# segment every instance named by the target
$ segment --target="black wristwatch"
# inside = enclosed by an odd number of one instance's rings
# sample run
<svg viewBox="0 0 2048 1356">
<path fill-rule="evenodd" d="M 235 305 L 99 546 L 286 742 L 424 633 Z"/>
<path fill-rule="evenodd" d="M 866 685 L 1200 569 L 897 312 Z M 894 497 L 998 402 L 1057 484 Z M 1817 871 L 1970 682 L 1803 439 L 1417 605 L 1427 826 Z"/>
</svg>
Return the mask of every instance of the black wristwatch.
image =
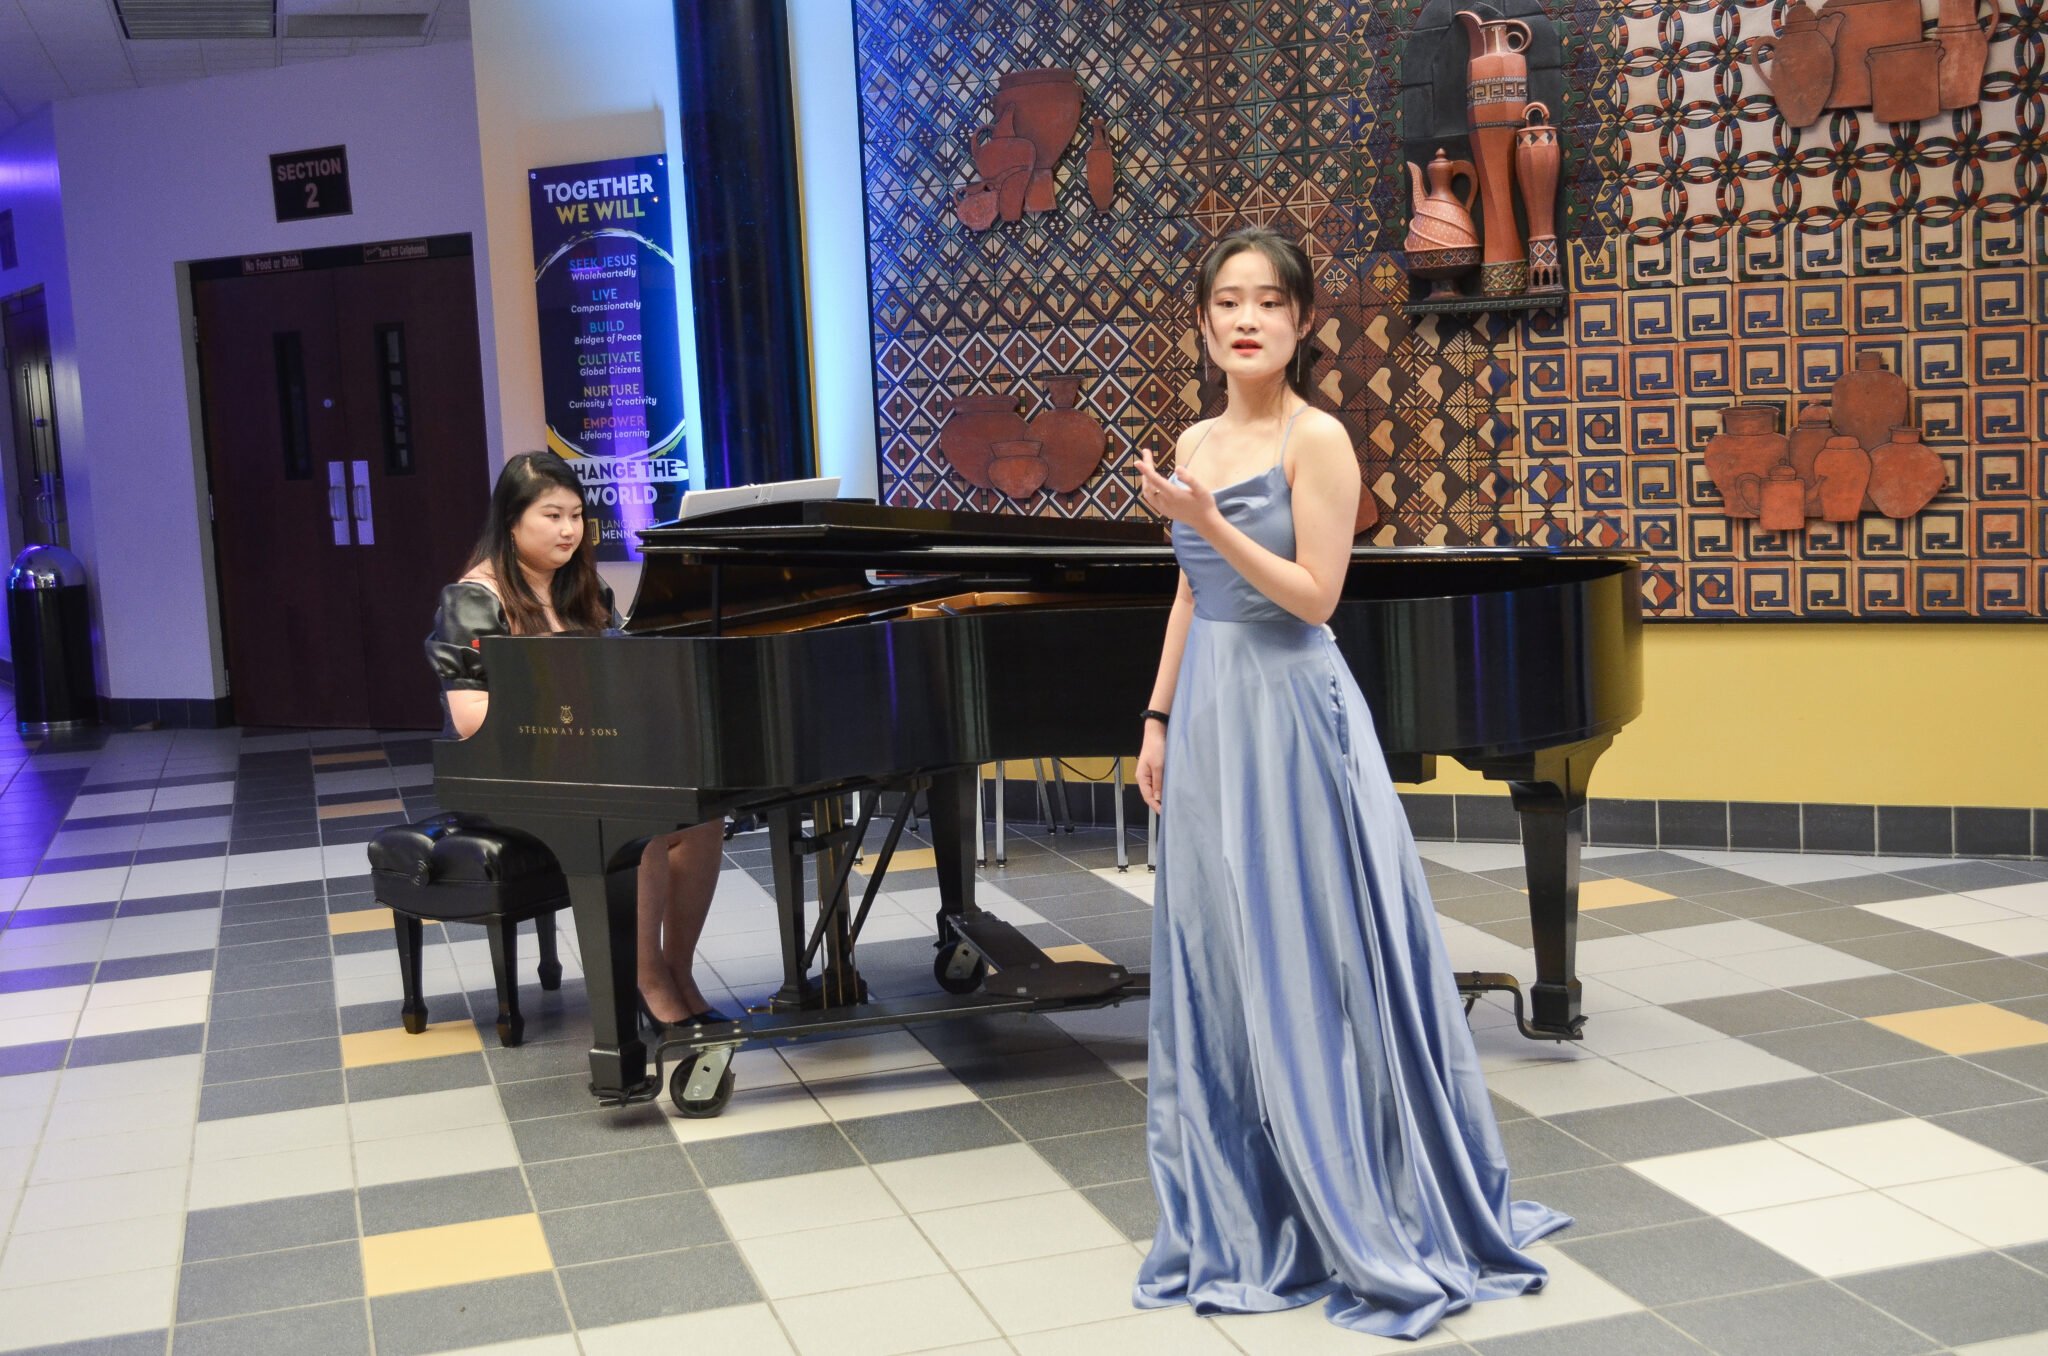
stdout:
<svg viewBox="0 0 2048 1356">
<path fill-rule="evenodd" d="M 1145 721 L 1156 721 L 1163 726 L 1167 725 L 1169 721 L 1169 716 L 1167 712 L 1150 708 L 1141 711 L 1141 723 Z"/>
</svg>

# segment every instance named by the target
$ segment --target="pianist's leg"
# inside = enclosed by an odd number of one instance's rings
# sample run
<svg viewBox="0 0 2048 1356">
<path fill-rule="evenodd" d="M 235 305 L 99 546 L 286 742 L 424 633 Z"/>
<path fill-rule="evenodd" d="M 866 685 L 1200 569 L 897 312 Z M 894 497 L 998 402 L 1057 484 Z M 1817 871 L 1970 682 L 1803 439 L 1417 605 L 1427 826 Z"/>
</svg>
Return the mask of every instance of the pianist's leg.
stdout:
<svg viewBox="0 0 2048 1356">
<path fill-rule="evenodd" d="M 722 857 L 722 824 L 711 823 L 649 840 L 638 872 L 638 984 L 652 1014 L 665 1023 L 683 1022 L 709 1008 L 692 977 L 695 950 L 709 907 Z"/>
</svg>

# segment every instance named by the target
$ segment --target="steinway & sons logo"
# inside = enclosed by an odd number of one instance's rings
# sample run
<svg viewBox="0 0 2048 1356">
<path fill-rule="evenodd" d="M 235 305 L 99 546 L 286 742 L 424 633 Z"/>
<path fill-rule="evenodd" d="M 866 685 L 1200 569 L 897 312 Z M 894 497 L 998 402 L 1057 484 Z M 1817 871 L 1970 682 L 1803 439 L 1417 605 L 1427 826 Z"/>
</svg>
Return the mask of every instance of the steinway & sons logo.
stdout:
<svg viewBox="0 0 2048 1356">
<path fill-rule="evenodd" d="M 573 708 L 567 704 L 558 707 L 559 721 L 558 725 L 534 724 L 522 724 L 516 728 L 521 735 L 560 735 L 602 738 L 618 737 L 619 732 L 615 727 L 578 726 Z"/>
</svg>

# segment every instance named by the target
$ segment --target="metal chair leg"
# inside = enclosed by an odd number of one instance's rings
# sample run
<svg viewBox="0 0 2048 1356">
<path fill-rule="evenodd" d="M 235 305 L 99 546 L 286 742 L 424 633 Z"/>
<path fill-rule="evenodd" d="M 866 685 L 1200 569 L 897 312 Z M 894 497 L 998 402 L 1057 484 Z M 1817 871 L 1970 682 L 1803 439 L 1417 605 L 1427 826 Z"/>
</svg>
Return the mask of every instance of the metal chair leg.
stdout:
<svg viewBox="0 0 2048 1356">
<path fill-rule="evenodd" d="M 1057 835 L 1057 825 L 1048 797 L 1042 758 L 1034 757 L 1032 761 L 1035 793 L 1041 820 L 1045 825 L 1049 836 Z"/>
<path fill-rule="evenodd" d="M 1113 763 L 1113 805 L 1117 870 L 1122 873 L 1128 869 L 1129 857 L 1125 834 L 1124 780 L 1123 759 L 1119 757 Z"/>
<path fill-rule="evenodd" d="M 986 837 L 986 817 L 982 799 L 985 779 L 978 767 L 974 775 L 974 805 L 975 849 L 976 866 L 988 865 Z"/>
<path fill-rule="evenodd" d="M 1052 759 L 1053 769 L 1053 787 L 1054 797 L 1057 803 L 1057 815 L 1064 820 L 1065 831 L 1072 835 L 1076 830 L 1076 823 L 1073 813 L 1067 784 L 1064 779 L 1063 765 L 1058 757 Z"/>
<path fill-rule="evenodd" d="M 1005 767 L 999 760 L 996 765 L 995 786 L 995 852 L 994 861 L 998 866 L 1007 864 L 1005 837 Z"/>
<path fill-rule="evenodd" d="M 1157 847 L 1159 816 L 1157 812 L 1148 810 L 1147 849 L 1147 871 L 1156 871 L 1157 861 Z"/>
</svg>

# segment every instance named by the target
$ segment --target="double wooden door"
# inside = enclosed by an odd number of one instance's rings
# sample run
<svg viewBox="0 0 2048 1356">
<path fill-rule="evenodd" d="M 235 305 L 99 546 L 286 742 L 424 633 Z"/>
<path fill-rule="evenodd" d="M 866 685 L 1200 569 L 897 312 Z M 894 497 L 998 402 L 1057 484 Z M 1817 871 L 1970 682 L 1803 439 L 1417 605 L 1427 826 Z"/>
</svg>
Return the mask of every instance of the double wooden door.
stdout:
<svg viewBox="0 0 2048 1356">
<path fill-rule="evenodd" d="M 193 288 L 226 660 L 236 721 L 247 725 L 433 729 L 441 724 L 438 693 L 422 649 L 440 588 L 460 573 L 483 520 L 489 485 L 472 258 L 466 254 L 221 277 L 195 266 Z"/>
</svg>

